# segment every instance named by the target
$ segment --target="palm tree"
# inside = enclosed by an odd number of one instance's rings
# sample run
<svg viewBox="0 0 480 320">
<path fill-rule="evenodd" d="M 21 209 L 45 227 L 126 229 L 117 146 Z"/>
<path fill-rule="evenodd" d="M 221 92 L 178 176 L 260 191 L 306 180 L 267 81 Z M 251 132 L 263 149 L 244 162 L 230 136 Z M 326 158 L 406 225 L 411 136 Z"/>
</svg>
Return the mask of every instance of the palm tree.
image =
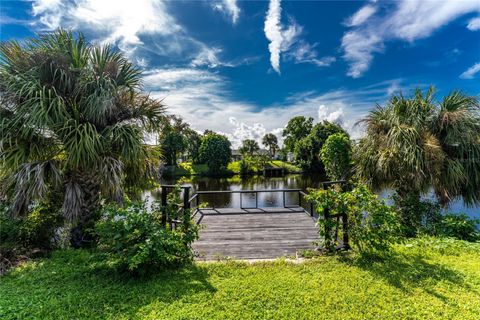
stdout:
<svg viewBox="0 0 480 320">
<path fill-rule="evenodd" d="M 76 227 L 72 229 L 72 246 L 82 246 L 89 240 L 85 229 L 91 227 L 102 196 L 118 200 L 122 198 L 125 187 L 134 185 L 149 176 L 154 164 L 151 155 L 153 149 L 144 143 L 144 133 L 156 131 L 164 116 L 164 105 L 141 92 L 140 72 L 125 57 L 108 46 L 90 46 L 81 34 L 75 35 L 70 32 L 60 30 L 22 43 L 10 41 L 0 45 L 0 177 L 3 182 L 3 193 L 10 194 L 12 199 L 12 214 L 17 215 L 23 214 L 31 201 L 43 201 L 54 193 L 60 193 L 63 200 L 62 212 Z"/>
<path fill-rule="evenodd" d="M 265 135 L 262 140 L 262 144 L 269 149 L 270 156 L 273 158 L 275 155 L 276 151 L 278 148 L 278 141 L 277 137 L 273 134 L 271 133 L 269 133 Z"/>
<path fill-rule="evenodd" d="M 356 173 L 375 189 L 391 188 L 395 190 L 400 199 L 412 196 L 417 199 L 432 187 L 440 203 L 445 206 L 454 199 L 462 197 L 468 205 L 480 201 L 480 117 L 478 100 L 457 91 L 453 91 L 439 102 L 434 101 L 433 91 L 431 87 L 425 95 L 419 88 L 412 97 L 405 97 L 401 94 L 393 96 L 384 107 L 379 106 L 361 121 L 366 124 L 366 135 L 360 142 L 356 150 Z"/>
<path fill-rule="evenodd" d="M 250 139 L 247 139 L 242 141 L 242 145 L 239 150 L 241 154 L 248 155 L 252 156 L 253 155 L 260 150 L 258 143 L 254 140 Z"/>
</svg>

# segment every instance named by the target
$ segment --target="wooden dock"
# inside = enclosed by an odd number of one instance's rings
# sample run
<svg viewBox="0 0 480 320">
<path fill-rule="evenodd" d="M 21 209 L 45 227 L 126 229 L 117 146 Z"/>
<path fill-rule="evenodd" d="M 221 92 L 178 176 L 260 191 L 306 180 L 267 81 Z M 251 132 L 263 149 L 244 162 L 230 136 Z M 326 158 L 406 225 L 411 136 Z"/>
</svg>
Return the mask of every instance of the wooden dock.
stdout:
<svg viewBox="0 0 480 320">
<path fill-rule="evenodd" d="M 198 240 L 192 245 L 198 256 L 197 260 L 214 260 L 227 258 L 238 259 L 269 259 L 283 257 L 296 257 L 297 252 L 303 249 L 315 249 L 314 241 L 319 241 L 318 230 L 315 224 L 315 220 L 300 207 L 294 208 L 267 208 L 245 209 L 232 208 L 212 209 L 199 209 L 196 218 L 201 227 Z"/>
</svg>

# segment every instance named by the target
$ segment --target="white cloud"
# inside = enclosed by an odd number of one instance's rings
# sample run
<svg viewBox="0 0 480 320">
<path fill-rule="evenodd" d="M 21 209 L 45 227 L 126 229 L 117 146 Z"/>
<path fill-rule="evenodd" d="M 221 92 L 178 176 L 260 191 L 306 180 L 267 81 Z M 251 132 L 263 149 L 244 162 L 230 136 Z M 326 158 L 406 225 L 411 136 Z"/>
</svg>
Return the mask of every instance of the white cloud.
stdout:
<svg viewBox="0 0 480 320">
<path fill-rule="evenodd" d="M 478 17 L 470 19 L 467 25 L 467 28 L 472 31 L 475 31 L 480 30 L 480 17 Z"/>
<path fill-rule="evenodd" d="M 269 7 L 265 21 L 264 30 L 266 37 L 269 41 L 270 61 L 273 69 L 278 73 L 280 73 L 280 54 L 282 46 L 283 38 L 282 32 L 281 17 L 281 11 L 280 0 L 270 0 Z"/>
<path fill-rule="evenodd" d="M 460 75 L 461 80 L 462 79 L 472 79 L 474 78 L 476 74 L 480 72 L 480 62 L 478 63 L 476 63 Z"/>
<path fill-rule="evenodd" d="M 211 5 L 214 9 L 222 12 L 229 16 L 231 19 L 233 24 L 237 24 L 240 14 L 241 11 L 239 7 L 237 0 L 223 0 L 221 1 L 215 2 Z"/>
<path fill-rule="evenodd" d="M 480 12 L 480 1 L 433 1 L 411 0 L 402 0 L 382 5 L 370 3 L 363 7 L 347 20 L 352 28 L 343 35 L 342 42 L 342 48 L 344 52 L 344 58 L 350 65 L 348 75 L 355 78 L 359 77 L 369 68 L 375 53 L 383 52 L 385 42 L 392 40 L 401 40 L 410 42 L 427 37 L 443 26 L 463 15 L 472 12 Z"/>
<path fill-rule="evenodd" d="M 374 14 L 376 13 L 377 9 L 375 6 L 371 5 L 366 5 L 349 18 L 346 24 L 349 26 L 358 26 L 362 24 L 369 18 Z"/>
<path fill-rule="evenodd" d="M 400 88 L 399 80 L 393 80 L 363 88 L 355 90 L 337 90 L 323 93 L 313 92 L 306 92 L 289 97 L 283 103 L 261 107 L 253 103 L 243 101 L 233 98 L 229 88 L 229 81 L 217 73 L 207 70 L 202 70 L 191 68 L 176 68 L 172 69 L 157 69 L 146 72 L 144 82 L 147 90 L 151 91 L 152 96 L 163 100 L 167 107 L 169 112 L 183 117 L 195 130 L 202 131 L 210 129 L 227 135 L 236 149 L 244 139 L 254 139 L 260 143 L 264 134 L 271 132 L 277 135 L 280 142 L 282 130 L 290 118 L 299 115 L 311 116 L 317 121 L 325 120 L 336 121 L 346 128 L 353 138 L 358 138 L 362 133 L 362 128 L 354 124 L 377 103 L 383 103 L 387 98 L 387 92 L 394 82 Z"/>
<path fill-rule="evenodd" d="M 315 45 L 311 45 L 301 38 L 303 31 L 303 27 L 297 23 L 292 17 L 287 26 L 282 25 L 281 20 L 281 16 L 282 10 L 280 0 L 270 0 L 269 7 L 265 20 L 264 29 L 266 38 L 270 41 L 269 46 L 271 67 L 280 75 L 280 59 L 282 53 L 287 53 L 286 58 L 293 58 L 295 63 L 311 63 L 321 67 L 328 66 L 335 61 L 335 57 L 329 57 L 317 58 L 317 53 L 314 49 Z"/>
<path fill-rule="evenodd" d="M 32 5 L 32 14 L 38 19 L 34 24 L 41 29 L 53 30 L 60 27 L 79 30 L 87 34 L 97 42 L 106 43 L 114 43 L 132 59 L 141 62 L 144 68 L 152 55 L 162 56 L 175 59 L 182 62 L 189 61 L 195 66 L 204 65 L 211 67 L 224 65 L 217 55 L 221 52 L 220 48 L 211 48 L 206 44 L 191 37 L 170 13 L 167 8 L 168 2 L 161 0 L 73 0 L 68 1 L 52 0 L 33 0 Z M 148 39 L 145 44 L 142 38 Z"/>
</svg>

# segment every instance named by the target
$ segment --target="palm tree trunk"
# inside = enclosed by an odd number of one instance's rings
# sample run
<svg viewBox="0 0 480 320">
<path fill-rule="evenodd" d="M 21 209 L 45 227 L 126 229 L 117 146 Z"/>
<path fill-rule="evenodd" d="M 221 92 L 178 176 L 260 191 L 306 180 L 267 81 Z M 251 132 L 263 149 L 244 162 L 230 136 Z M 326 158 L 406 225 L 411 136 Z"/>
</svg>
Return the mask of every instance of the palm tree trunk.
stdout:
<svg viewBox="0 0 480 320">
<path fill-rule="evenodd" d="M 70 241 L 73 248 L 80 248 L 89 247 L 93 245 L 95 241 L 93 230 L 95 223 L 98 218 L 100 199 L 100 183 L 98 177 L 93 173 L 81 172 L 76 175 L 83 194 L 83 202 L 79 219 L 77 224 L 71 231 L 71 236 Z"/>
</svg>

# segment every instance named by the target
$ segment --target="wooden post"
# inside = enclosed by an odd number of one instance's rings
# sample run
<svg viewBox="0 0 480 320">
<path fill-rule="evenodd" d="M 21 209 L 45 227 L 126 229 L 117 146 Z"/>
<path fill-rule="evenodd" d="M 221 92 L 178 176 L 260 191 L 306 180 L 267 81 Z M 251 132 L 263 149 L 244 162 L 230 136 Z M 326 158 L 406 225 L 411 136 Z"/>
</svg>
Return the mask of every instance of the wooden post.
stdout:
<svg viewBox="0 0 480 320">
<path fill-rule="evenodd" d="M 162 214 L 161 219 L 162 225 L 166 226 L 167 216 L 167 212 L 166 208 L 167 204 L 167 187 L 162 186 L 161 201 L 162 208 L 161 206 Z"/>
<path fill-rule="evenodd" d="M 349 250 L 350 248 L 349 242 L 348 225 L 348 218 L 346 213 L 344 213 L 342 214 L 343 230 L 343 246 L 345 250 Z"/>
<path fill-rule="evenodd" d="M 184 190 L 184 210 L 189 209 L 190 209 L 189 197 L 190 191 L 190 187 L 185 187 Z"/>
</svg>

